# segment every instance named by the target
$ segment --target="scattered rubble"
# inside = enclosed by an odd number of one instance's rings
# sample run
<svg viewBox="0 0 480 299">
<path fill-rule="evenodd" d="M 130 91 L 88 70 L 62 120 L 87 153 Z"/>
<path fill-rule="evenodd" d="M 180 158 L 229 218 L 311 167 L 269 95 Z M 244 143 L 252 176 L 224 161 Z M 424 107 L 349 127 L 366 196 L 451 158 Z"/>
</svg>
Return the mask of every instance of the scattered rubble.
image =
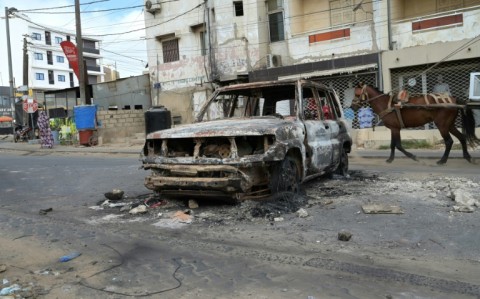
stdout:
<svg viewBox="0 0 480 299">
<path fill-rule="evenodd" d="M 199 206 L 198 202 L 192 199 L 191 198 L 188 202 L 188 207 L 191 209 L 195 209 L 199 208 Z"/>
<path fill-rule="evenodd" d="M 5 272 L 7 270 L 7 266 L 4 264 L 0 264 L 0 273 Z"/>
<path fill-rule="evenodd" d="M 112 191 L 108 192 L 107 192 L 103 195 L 108 199 L 113 201 L 117 201 L 122 199 L 124 194 L 124 191 L 119 189 L 113 189 Z"/>
<path fill-rule="evenodd" d="M 394 206 L 382 204 L 369 204 L 367 205 L 362 205 L 362 209 L 365 214 L 402 214 L 405 212 L 398 206 Z"/>
<path fill-rule="evenodd" d="M 337 238 L 340 241 L 345 241 L 345 242 L 350 240 L 352 236 L 353 235 L 349 232 L 344 231 L 340 232 L 339 231 Z"/>
<path fill-rule="evenodd" d="M 144 205 L 140 205 L 136 207 L 131 209 L 129 212 L 129 214 L 133 215 L 146 213 L 147 211 L 147 207 Z"/>
<path fill-rule="evenodd" d="M 48 213 L 53 211 L 53 209 L 51 208 L 46 208 L 48 209 L 43 209 L 39 210 L 39 214 L 42 215 L 46 215 Z"/>
<path fill-rule="evenodd" d="M 308 216 L 309 214 L 308 213 L 305 209 L 301 208 L 296 212 L 296 215 L 301 218 L 309 217 Z"/>
</svg>

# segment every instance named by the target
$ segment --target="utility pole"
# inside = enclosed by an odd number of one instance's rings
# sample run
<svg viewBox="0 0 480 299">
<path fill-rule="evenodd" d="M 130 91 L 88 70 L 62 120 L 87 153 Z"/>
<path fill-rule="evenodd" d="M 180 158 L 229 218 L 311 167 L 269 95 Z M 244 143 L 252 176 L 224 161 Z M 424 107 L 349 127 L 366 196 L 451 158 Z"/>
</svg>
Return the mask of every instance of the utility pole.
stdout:
<svg viewBox="0 0 480 299">
<path fill-rule="evenodd" d="M 24 86 L 28 86 L 28 62 L 29 64 L 28 57 L 27 46 L 27 42 L 26 35 L 23 40 L 23 84 Z"/>
<path fill-rule="evenodd" d="M 86 69 L 83 58 L 83 43 L 81 26 L 80 5 L 79 0 L 75 0 L 75 8 L 76 30 L 77 49 L 78 55 L 79 77 L 80 100 L 84 99 L 86 104 L 91 105 L 91 99 L 86 97 L 86 87 L 88 83 L 85 73 L 86 73 Z"/>
<path fill-rule="evenodd" d="M 10 40 L 9 19 L 9 15 L 12 14 L 18 10 L 15 8 L 11 8 L 5 7 L 6 32 L 7 43 L 8 57 L 9 74 L 10 92 L 10 97 L 11 111 L 12 119 L 16 119 L 15 118 L 15 111 L 14 90 L 14 83 L 12 66 L 12 62 L 11 47 Z M 15 129 L 13 125 L 13 120 L 12 121 L 12 134 L 14 135 L 15 133 Z"/>
</svg>

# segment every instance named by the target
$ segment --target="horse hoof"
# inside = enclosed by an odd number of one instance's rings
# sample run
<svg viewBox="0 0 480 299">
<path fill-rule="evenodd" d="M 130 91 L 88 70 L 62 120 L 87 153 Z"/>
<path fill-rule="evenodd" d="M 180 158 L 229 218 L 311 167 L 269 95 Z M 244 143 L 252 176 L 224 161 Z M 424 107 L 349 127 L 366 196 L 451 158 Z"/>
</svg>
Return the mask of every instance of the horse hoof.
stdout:
<svg viewBox="0 0 480 299">
<path fill-rule="evenodd" d="M 411 156 L 412 160 L 416 161 L 417 163 L 419 161 L 416 156 L 412 156 L 412 158 Z"/>
<path fill-rule="evenodd" d="M 440 160 L 438 162 L 437 160 L 437 165 L 443 165 L 447 162 L 446 161 Z"/>
<path fill-rule="evenodd" d="M 386 163 L 392 163 L 393 159 L 388 159 L 387 158 Z"/>
</svg>

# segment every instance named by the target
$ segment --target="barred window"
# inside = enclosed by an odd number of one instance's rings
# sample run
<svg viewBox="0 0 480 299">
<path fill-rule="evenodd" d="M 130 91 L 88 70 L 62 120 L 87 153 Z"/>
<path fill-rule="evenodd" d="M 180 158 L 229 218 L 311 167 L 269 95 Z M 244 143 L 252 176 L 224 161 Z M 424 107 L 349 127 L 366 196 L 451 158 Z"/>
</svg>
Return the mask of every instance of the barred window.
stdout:
<svg viewBox="0 0 480 299">
<path fill-rule="evenodd" d="M 269 23 L 270 39 L 271 42 L 281 41 L 285 39 L 284 32 L 284 26 L 283 13 L 282 0 L 268 0 L 267 3 Z"/>
<path fill-rule="evenodd" d="M 166 63 L 176 61 L 180 60 L 179 59 L 179 54 L 178 39 L 171 39 L 173 40 L 164 41 L 162 42 L 163 58 L 163 62 Z"/>
</svg>

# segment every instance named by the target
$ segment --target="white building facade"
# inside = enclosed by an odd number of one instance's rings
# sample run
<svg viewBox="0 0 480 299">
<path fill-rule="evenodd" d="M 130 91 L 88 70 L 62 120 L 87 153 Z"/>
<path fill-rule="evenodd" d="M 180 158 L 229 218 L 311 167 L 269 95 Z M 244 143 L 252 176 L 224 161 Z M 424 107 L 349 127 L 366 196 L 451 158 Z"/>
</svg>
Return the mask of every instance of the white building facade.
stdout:
<svg viewBox="0 0 480 299">
<path fill-rule="evenodd" d="M 345 0 L 248 0 L 240 1 L 222 0 L 190 1 L 188 8 L 184 3 L 150 0 L 145 2 L 146 6 L 145 18 L 149 67 L 153 90 L 154 104 L 163 105 L 172 110 L 172 115 L 179 117 L 181 122 L 190 122 L 201 103 L 216 86 L 239 82 L 273 80 L 292 78 L 307 78 L 321 82 L 335 88 L 346 107 L 351 98 L 351 86 L 360 81 L 374 85 L 388 92 L 406 88 L 413 93 L 425 93 L 434 91 L 440 76 L 455 98 L 466 99 L 470 72 L 480 71 L 480 45 L 477 26 L 480 22 L 480 0 L 391 0 L 379 1 Z"/>
<path fill-rule="evenodd" d="M 74 73 L 60 45 L 61 42 L 69 40 L 76 44 L 75 34 L 57 29 L 50 28 L 46 26 L 34 25 L 26 21 L 19 18 L 14 17 L 9 19 L 10 25 L 10 34 L 12 57 L 12 65 L 15 88 L 23 85 L 27 85 L 31 95 L 41 103 L 45 101 L 44 92 L 47 91 L 63 89 L 78 86 L 78 79 Z M 89 38 L 88 36 L 83 38 L 84 51 L 83 55 L 86 62 L 89 83 L 96 83 L 103 82 L 104 78 L 104 74 L 101 65 L 102 56 L 100 53 L 100 40 Z M 1 54 L 5 59 L 4 63 L 0 64 L 1 69 L 0 71 L 3 85 L 8 85 L 9 80 L 8 75 L 7 51 L 6 47 L 2 47 Z M 24 65 L 25 58 L 28 63 L 26 69 Z M 5 38 L 5 31 L 0 38 Z"/>
</svg>

